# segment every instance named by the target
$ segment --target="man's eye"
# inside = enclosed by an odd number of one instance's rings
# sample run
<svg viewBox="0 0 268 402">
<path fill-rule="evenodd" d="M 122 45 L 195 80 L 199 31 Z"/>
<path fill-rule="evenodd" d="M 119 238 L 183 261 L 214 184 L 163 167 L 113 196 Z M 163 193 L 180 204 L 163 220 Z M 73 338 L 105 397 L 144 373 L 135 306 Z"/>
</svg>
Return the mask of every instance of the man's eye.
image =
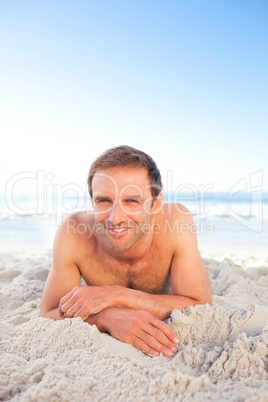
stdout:
<svg viewBox="0 0 268 402">
<path fill-rule="evenodd" d="M 107 199 L 102 199 L 97 201 L 99 202 L 97 203 L 106 203 L 111 201 Z"/>
<path fill-rule="evenodd" d="M 138 201 L 134 199 L 126 199 L 126 202 L 133 203 L 138 203 Z"/>
</svg>

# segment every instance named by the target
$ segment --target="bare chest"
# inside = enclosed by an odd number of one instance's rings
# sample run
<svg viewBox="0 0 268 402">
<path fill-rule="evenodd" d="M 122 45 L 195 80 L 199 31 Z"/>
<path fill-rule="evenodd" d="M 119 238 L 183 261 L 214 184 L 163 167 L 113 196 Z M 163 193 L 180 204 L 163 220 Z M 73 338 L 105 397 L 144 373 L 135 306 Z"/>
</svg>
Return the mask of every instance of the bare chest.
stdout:
<svg viewBox="0 0 268 402">
<path fill-rule="evenodd" d="M 101 258 L 98 256 L 85 256 L 84 260 L 80 262 L 79 267 L 81 274 L 87 285 L 95 286 L 114 285 L 118 285 L 150 293 L 158 294 L 171 292 L 170 281 L 170 275 L 171 257 L 160 252 L 155 251 L 145 259 L 137 263 L 130 264 L 126 264 L 109 260 L 109 258 Z"/>
</svg>

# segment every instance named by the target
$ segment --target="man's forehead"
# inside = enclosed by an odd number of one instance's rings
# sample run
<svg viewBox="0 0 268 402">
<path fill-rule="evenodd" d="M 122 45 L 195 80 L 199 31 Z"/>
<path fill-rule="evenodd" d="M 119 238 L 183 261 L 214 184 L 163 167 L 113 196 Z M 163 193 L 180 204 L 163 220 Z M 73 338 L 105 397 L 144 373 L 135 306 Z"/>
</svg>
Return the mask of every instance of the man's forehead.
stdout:
<svg viewBox="0 0 268 402">
<path fill-rule="evenodd" d="M 146 168 L 132 168 L 121 166 L 123 167 L 112 168 L 100 170 L 96 172 L 93 178 L 92 185 L 94 192 L 104 189 L 109 190 L 118 190 L 126 192 L 130 192 L 136 190 L 135 193 L 139 193 L 145 190 L 150 188 L 150 182 Z"/>
<path fill-rule="evenodd" d="M 114 182 L 112 181 L 122 182 L 126 182 L 134 185 L 138 182 L 146 181 L 150 182 L 148 175 L 148 171 L 142 167 L 135 167 L 122 166 L 106 169 L 98 170 L 95 174 L 93 178 L 93 182 L 107 181 Z"/>
</svg>

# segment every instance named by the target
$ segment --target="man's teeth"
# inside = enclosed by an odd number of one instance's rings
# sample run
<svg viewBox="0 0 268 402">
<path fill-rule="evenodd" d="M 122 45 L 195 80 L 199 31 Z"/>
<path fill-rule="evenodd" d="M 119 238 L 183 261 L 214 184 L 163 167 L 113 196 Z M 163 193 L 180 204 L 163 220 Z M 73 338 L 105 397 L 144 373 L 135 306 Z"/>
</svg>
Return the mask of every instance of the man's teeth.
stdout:
<svg viewBox="0 0 268 402">
<path fill-rule="evenodd" d="M 116 232 L 121 232 L 127 229 L 128 228 L 120 228 L 116 229 L 114 228 L 109 229 Z"/>
</svg>

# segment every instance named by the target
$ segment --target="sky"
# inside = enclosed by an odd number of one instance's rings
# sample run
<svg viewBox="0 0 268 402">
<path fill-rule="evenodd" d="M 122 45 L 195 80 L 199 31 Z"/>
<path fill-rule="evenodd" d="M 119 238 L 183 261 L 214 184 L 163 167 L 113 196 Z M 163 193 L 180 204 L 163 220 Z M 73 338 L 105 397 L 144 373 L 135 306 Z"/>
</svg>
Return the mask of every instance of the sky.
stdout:
<svg viewBox="0 0 268 402">
<path fill-rule="evenodd" d="M 26 192 L 32 190 L 35 175 L 40 171 L 52 186 L 73 183 L 85 188 L 87 172 L 92 161 L 103 151 L 117 145 L 131 145 L 146 152 L 154 158 L 162 173 L 164 188 L 188 185 L 197 187 L 210 185 L 213 191 L 227 191 L 242 180 L 258 176 L 257 185 L 268 192 L 268 164 L 267 160 L 268 142 L 268 2 L 264 0 L 153 0 L 86 0 L 30 1 L 22 0 L 0 1 L 0 127 L 1 145 L 0 152 L 0 193 L 15 178 L 20 178 L 17 189 Z"/>
</svg>

